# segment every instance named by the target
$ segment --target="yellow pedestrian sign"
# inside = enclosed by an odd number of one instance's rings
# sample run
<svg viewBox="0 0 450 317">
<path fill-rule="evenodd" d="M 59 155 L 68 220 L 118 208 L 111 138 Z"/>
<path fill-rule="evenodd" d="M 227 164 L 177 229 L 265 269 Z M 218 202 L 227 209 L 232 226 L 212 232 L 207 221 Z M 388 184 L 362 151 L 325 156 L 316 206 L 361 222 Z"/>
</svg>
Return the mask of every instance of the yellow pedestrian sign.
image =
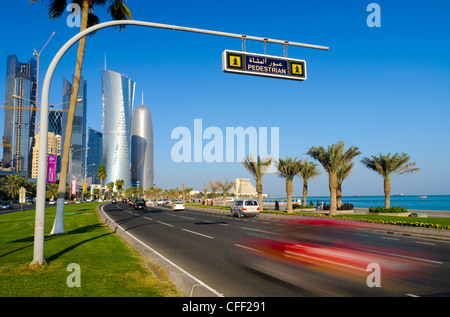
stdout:
<svg viewBox="0 0 450 317">
<path fill-rule="evenodd" d="M 303 76 L 303 64 L 299 63 L 297 63 L 291 62 L 291 75 Z"/>
<path fill-rule="evenodd" d="M 262 76 L 303 81 L 306 80 L 306 62 L 303 60 L 274 56 L 263 54 L 250 53 L 237 51 L 225 50 L 223 53 L 223 72 Z"/>
</svg>

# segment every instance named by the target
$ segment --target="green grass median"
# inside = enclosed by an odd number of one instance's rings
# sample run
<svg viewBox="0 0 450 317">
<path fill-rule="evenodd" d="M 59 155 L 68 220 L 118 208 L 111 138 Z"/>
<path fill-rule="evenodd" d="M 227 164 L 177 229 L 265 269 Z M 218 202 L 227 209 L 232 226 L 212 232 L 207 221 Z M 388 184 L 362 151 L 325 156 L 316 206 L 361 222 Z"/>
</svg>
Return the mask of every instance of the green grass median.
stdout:
<svg viewBox="0 0 450 317">
<path fill-rule="evenodd" d="M 98 203 L 84 203 L 78 204 L 66 205 L 64 219 L 66 233 L 59 235 L 49 235 L 51 230 L 56 212 L 56 207 L 46 208 L 45 264 L 41 266 L 30 266 L 33 256 L 35 211 L 31 210 L 14 212 L 0 215 L 0 297 L 107 297 L 111 296 L 120 297 L 167 297 L 182 296 L 161 272 L 150 270 L 141 256 L 122 241 L 100 222 L 96 210 Z M 67 281 L 75 281 L 78 272 L 79 287 L 69 287 Z M 79 265 L 79 272 L 69 268 L 72 263 Z"/>
</svg>

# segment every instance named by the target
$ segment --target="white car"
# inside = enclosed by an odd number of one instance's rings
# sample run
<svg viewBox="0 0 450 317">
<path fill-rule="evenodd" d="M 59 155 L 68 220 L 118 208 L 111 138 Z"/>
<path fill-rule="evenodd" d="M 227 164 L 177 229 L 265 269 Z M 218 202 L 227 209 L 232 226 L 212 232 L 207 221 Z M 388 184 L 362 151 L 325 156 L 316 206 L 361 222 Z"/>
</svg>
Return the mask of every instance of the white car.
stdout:
<svg viewBox="0 0 450 317">
<path fill-rule="evenodd" d="M 185 210 L 185 206 L 183 202 L 181 201 L 175 201 L 172 206 L 172 210 Z"/>
<path fill-rule="evenodd" d="M 233 216 L 237 215 L 240 218 L 249 215 L 257 216 L 260 212 L 260 208 L 257 200 L 251 199 L 241 199 L 243 200 L 238 200 L 231 206 L 230 211 L 230 215 Z"/>
</svg>

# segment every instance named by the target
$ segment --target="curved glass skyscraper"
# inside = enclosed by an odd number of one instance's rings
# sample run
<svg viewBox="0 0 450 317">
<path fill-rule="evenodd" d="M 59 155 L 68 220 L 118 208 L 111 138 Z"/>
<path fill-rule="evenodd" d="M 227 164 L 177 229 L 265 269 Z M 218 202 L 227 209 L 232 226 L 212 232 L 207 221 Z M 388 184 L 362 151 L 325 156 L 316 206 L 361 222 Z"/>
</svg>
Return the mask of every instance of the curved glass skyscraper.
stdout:
<svg viewBox="0 0 450 317">
<path fill-rule="evenodd" d="M 131 132 L 132 116 L 135 88 L 135 82 L 123 75 L 109 70 L 102 70 L 102 119 L 103 141 L 103 163 L 106 169 L 106 179 L 105 184 L 111 182 L 115 182 L 120 179 L 124 181 L 123 189 L 131 187 Z"/>
<path fill-rule="evenodd" d="M 146 190 L 154 186 L 153 151 L 153 131 L 151 111 L 145 106 L 141 105 L 135 109 L 133 117 L 132 132 L 132 171 L 131 169 L 132 182 L 138 186 Z"/>
</svg>

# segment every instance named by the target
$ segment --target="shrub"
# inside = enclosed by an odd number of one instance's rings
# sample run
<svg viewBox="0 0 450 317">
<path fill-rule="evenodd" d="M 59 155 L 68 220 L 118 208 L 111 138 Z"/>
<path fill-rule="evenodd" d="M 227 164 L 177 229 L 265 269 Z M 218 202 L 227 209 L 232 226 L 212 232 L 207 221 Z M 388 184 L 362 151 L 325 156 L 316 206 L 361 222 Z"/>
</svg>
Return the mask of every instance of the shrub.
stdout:
<svg viewBox="0 0 450 317">
<path fill-rule="evenodd" d="M 393 207 L 388 208 L 382 207 L 371 207 L 369 208 L 369 212 L 378 213 L 405 213 L 409 211 L 404 207 L 401 207 L 395 206 Z"/>
<path fill-rule="evenodd" d="M 312 205 L 308 205 L 304 206 L 297 204 L 293 204 L 293 209 L 309 209 L 316 208 Z"/>
<path fill-rule="evenodd" d="M 341 205 L 342 206 L 336 209 L 338 210 L 353 210 L 354 206 L 353 204 L 349 203 L 345 203 Z M 324 202 L 323 210 L 328 210 L 330 209 L 330 205 L 325 203 Z"/>
</svg>

